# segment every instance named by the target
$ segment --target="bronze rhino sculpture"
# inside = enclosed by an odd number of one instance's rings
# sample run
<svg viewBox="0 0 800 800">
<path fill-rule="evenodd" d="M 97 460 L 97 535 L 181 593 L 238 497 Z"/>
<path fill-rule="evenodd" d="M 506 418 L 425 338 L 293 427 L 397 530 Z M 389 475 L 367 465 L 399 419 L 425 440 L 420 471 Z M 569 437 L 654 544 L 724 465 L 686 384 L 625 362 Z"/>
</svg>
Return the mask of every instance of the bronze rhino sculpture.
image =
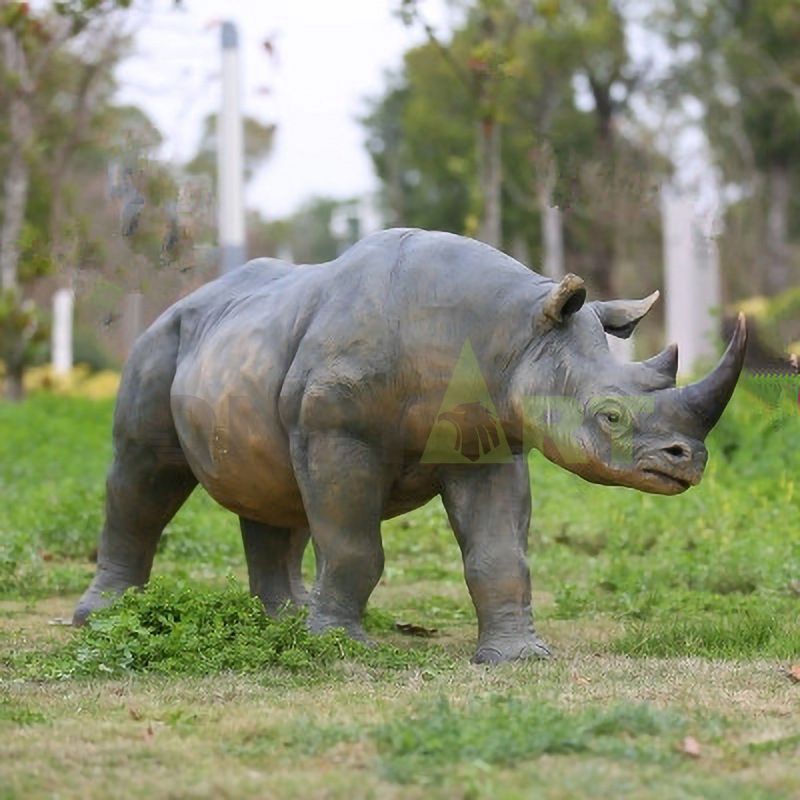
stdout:
<svg viewBox="0 0 800 800">
<path fill-rule="evenodd" d="M 287 604 L 309 604 L 308 624 L 315 632 L 338 626 L 359 638 L 365 606 L 384 569 L 380 522 L 441 496 L 463 556 L 466 581 L 477 612 L 479 630 L 476 663 L 549 655 L 549 650 L 534 632 L 526 549 L 531 507 L 527 452 L 531 447 L 587 480 L 665 494 L 678 494 L 699 481 L 708 458 L 703 440 L 723 412 L 741 371 L 747 335 L 741 318 L 719 365 L 700 382 L 676 389 L 677 350 L 673 346 L 648 361 L 622 364 L 610 354 L 605 333 L 627 336 L 656 300 L 588 302 L 582 279 L 570 274 L 557 284 L 486 244 L 451 234 L 399 228 L 371 235 L 330 263 L 297 267 L 275 259 L 256 259 L 197 290 L 168 309 L 139 339 L 124 371 L 114 417 L 114 456 L 107 481 L 106 520 L 100 540 L 96 577 L 75 608 L 75 625 L 126 588 L 146 583 L 161 532 L 199 482 L 216 501 L 239 516 L 252 590 L 272 614 Z M 303 587 L 299 566 L 310 532 L 318 558 L 317 579 L 309 598 Z M 452 453 L 430 451 L 433 430 L 450 430 Z M 455 381 L 460 402 L 447 409 L 442 403 Z"/>
</svg>

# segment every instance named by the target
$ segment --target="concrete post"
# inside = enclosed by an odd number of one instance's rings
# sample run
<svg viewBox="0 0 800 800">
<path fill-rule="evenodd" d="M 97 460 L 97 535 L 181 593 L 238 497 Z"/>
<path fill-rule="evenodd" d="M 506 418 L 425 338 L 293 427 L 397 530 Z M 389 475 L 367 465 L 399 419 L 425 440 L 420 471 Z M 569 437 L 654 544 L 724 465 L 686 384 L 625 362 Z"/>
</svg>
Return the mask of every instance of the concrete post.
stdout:
<svg viewBox="0 0 800 800">
<path fill-rule="evenodd" d="M 222 66 L 222 100 L 218 123 L 218 217 L 221 275 L 246 262 L 244 215 L 243 169 L 243 133 L 240 94 L 240 61 L 238 31 L 233 22 L 225 21 L 221 28 Z"/>
<path fill-rule="evenodd" d="M 53 297 L 53 318 L 51 338 L 51 357 L 53 374 L 65 377 L 71 371 L 73 364 L 73 328 L 74 294 L 71 289 L 63 288 L 57 290 Z"/>
</svg>

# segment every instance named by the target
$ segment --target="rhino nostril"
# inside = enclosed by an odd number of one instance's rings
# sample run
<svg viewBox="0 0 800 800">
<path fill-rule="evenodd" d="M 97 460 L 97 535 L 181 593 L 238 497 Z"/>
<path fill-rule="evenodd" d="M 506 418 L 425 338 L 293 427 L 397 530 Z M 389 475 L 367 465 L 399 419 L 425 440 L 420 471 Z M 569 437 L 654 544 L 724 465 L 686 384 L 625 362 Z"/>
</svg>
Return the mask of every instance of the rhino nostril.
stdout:
<svg viewBox="0 0 800 800">
<path fill-rule="evenodd" d="M 664 452 L 675 458 L 688 459 L 691 457 L 691 453 L 688 448 L 684 445 L 677 443 L 664 448 Z"/>
</svg>

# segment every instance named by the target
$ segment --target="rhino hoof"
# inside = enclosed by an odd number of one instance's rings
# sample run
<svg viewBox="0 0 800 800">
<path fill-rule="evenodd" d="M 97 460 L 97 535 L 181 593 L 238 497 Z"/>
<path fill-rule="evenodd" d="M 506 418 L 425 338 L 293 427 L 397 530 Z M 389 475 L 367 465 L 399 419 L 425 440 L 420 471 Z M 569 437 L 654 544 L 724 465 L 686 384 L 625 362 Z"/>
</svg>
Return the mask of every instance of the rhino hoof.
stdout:
<svg viewBox="0 0 800 800">
<path fill-rule="evenodd" d="M 495 664 L 507 661 L 530 659 L 548 659 L 552 657 L 552 653 L 549 647 L 536 636 L 530 639 L 505 641 L 500 644 L 485 644 L 480 646 L 472 660 L 474 664 Z"/>
<path fill-rule="evenodd" d="M 316 634 L 323 634 L 328 631 L 333 630 L 343 630 L 348 637 L 369 647 L 373 646 L 374 642 L 368 637 L 361 623 L 349 621 L 344 621 L 333 618 L 316 616 L 312 614 L 309 618 L 307 624 L 311 633 Z"/>
<path fill-rule="evenodd" d="M 80 627 L 84 625 L 92 613 L 108 606 L 112 602 L 113 598 L 94 592 L 87 592 L 81 599 L 75 609 L 72 621 L 72 625 L 76 627 Z"/>
</svg>

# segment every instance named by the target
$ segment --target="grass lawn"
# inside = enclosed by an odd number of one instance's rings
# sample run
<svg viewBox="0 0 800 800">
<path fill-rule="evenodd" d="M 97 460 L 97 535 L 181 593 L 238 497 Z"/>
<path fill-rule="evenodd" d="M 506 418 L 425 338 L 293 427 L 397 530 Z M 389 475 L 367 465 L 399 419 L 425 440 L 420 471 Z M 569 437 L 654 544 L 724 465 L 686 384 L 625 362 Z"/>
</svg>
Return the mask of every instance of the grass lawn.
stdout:
<svg viewBox="0 0 800 800">
<path fill-rule="evenodd" d="M 19 407 L 0 404 L 0 798 L 62 797 L 599 798 L 800 798 L 800 687 L 787 672 L 800 661 L 800 421 L 797 380 L 745 378 L 709 443 L 711 462 L 702 486 L 670 499 L 587 484 L 532 455 L 534 510 L 530 551 L 537 629 L 558 656 L 554 660 L 488 667 L 471 665 L 477 626 L 461 573 L 460 555 L 439 502 L 385 524 L 386 572 L 371 601 L 367 627 L 378 646 L 367 650 L 334 634 L 310 638 L 300 619 L 268 622 L 248 595 L 237 521 L 198 490 L 167 530 L 156 558 L 152 588 L 126 597 L 79 633 L 62 624 L 93 573 L 94 544 L 102 522 L 103 476 L 110 457 L 111 402 L 38 394 Z M 398 620 L 434 632 L 428 637 L 402 635 Z"/>
</svg>

